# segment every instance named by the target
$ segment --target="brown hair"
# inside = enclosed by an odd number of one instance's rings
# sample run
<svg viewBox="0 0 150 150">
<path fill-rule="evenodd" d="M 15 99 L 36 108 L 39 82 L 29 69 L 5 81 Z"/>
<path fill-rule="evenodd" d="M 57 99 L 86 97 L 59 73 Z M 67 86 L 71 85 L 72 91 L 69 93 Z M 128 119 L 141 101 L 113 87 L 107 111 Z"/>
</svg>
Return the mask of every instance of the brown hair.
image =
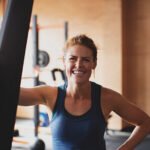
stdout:
<svg viewBox="0 0 150 150">
<path fill-rule="evenodd" d="M 82 45 L 92 50 L 93 56 L 93 60 L 96 61 L 97 61 L 97 48 L 93 40 L 87 36 L 83 34 L 82 34 L 75 36 L 68 40 L 65 45 L 64 49 L 64 53 L 66 53 L 67 49 L 72 46 L 77 45 Z"/>
</svg>

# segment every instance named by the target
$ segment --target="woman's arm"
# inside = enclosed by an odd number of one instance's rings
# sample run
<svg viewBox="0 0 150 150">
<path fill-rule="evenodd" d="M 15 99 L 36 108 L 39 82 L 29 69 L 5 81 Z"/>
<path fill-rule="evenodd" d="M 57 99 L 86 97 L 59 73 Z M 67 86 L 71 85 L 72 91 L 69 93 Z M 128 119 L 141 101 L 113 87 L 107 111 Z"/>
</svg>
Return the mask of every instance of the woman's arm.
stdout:
<svg viewBox="0 0 150 150">
<path fill-rule="evenodd" d="M 130 136 L 118 149 L 119 150 L 132 150 L 143 140 L 146 135 L 150 133 L 150 117 L 143 111 L 133 104 L 128 101 L 122 96 L 118 93 L 114 91 L 107 89 L 109 94 L 109 96 L 106 96 L 110 98 L 109 102 L 111 106 L 112 110 L 113 111 L 123 118 L 123 119 L 136 126 L 134 130 Z"/>
<path fill-rule="evenodd" d="M 135 128 L 129 137 L 118 149 L 119 150 L 132 150 L 143 140 L 146 135 L 150 133 L 150 119 L 148 115 L 140 109 L 134 105 L 130 103 L 123 98 L 124 99 L 120 100 L 125 102 L 118 103 L 120 108 L 114 111 L 122 117 L 127 121 L 132 124 L 136 126 Z"/>
<path fill-rule="evenodd" d="M 119 150 L 133 150 L 136 146 L 137 145 L 141 142 L 148 133 L 150 133 L 150 128 L 149 130 L 150 126 L 150 122 L 149 119 L 145 119 L 145 121 L 139 125 L 137 125 L 130 136 L 118 149 Z"/>
<path fill-rule="evenodd" d="M 19 99 L 19 103 L 17 104 L 24 106 L 36 105 L 41 104 L 47 105 L 47 102 L 53 100 L 54 95 L 55 96 L 54 94 L 56 94 L 56 88 L 55 88 L 48 86 L 36 86 L 38 87 L 28 88 L 22 88 L 21 86 L 20 90 Z"/>
</svg>

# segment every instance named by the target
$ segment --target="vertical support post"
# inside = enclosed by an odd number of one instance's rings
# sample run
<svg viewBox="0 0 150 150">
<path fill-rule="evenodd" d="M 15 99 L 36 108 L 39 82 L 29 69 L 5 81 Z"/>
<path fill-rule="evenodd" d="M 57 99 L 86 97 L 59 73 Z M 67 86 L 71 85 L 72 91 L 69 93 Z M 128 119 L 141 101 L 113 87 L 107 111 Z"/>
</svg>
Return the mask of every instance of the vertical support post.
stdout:
<svg viewBox="0 0 150 150">
<path fill-rule="evenodd" d="M 68 22 L 66 20 L 64 23 L 64 33 L 65 43 L 67 41 L 68 37 Z"/>
<path fill-rule="evenodd" d="M 33 64 L 33 68 L 37 67 L 39 65 L 38 63 L 39 47 L 39 41 L 38 28 L 37 19 L 37 15 L 34 15 L 33 18 L 33 30 L 32 28 L 33 34 L 33 43 L 34 57 L 33 62 L 34 60 Z M 34 125 L 35 133 L 34 131 L 35 136 L 38 136 L 38 132 L 39 120 L 39 106 L 37 105 L 35 106 L 34 107 Z M 39 85 L 39 76 L 38 74 L 34 80 L 34 84 L 35 86 Z"/>
</svg>

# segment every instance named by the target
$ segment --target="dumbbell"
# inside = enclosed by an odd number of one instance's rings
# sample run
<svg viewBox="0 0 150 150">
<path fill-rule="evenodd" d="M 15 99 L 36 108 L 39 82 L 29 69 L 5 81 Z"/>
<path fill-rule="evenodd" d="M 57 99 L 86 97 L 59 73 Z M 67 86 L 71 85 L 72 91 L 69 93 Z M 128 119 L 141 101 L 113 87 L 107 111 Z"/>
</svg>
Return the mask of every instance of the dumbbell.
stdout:
<svg viewBox="0 0 150 150">
<path fill-rule="evenodd" d="M 45 150 L 45 144 L 43 140 L 37 138 L 34 143 L 30 148 L 30 150 Z"/>
</svg>

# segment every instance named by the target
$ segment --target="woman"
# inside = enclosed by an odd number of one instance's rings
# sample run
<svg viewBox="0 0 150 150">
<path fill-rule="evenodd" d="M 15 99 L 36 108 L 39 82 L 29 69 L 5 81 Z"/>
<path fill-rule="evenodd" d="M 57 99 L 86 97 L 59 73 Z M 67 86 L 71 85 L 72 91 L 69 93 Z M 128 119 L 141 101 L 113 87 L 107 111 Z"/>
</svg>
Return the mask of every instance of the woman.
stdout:
<svg viewBox="0 0 150 150">
<path fill-rule="evenodd" d="M 21 88 L 20 92 L 20 96 L 19 105 L 33 105 L 42 104 L 46 105 L 53 114 L 51 121 L 51 126 L 53 145 L 53 149 L 56 150 L 105 150 L 104 134 L 108 117 L 111 111 L 114 111 L 124 119 L 133 124 L 137 126 L 136 127 L 131 135 L 117 150 L 133 150 L 136 146 L 150 131 L 150 119 L 148 115 L 134 105 L 130 103 L 122 96 L 118 93 L 110 89 L 101 86 L 93 82 L 89 81 L 93 69 L 95 69 L 97 61 L 97 49 L 92 39 L 91 39 L 85 35 L 81 35 L 71 38 L 66 44 L 64 56 L 64 62 L 67 80 L 67 83 L 63 85 L 58 87 L 46 86 L 40 86 L 32 88 Z"/>
</svg>

